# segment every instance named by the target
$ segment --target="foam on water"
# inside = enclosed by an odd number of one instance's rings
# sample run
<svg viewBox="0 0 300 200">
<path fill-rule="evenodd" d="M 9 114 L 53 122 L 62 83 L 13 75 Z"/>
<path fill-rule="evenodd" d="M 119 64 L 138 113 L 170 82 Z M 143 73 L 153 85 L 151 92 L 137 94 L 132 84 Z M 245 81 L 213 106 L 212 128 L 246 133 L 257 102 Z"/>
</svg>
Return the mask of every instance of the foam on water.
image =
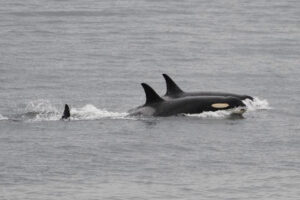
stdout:
<svg viewBox="0 0 300 200">
<path fill-rule="evenodd" d="M 99 109 L 93 105 L 89 104 L 88 104 L 80 108 L 71 108 L 71 120 L 95 120 L 105 118 L 119 119 L 123 119 L 129 114 L 127 113 L 111 112 L 104 109 Z"/>
<path fill-rule="evenodd" d="M 271 109 L 271 107 L 269 105 L 268 101 L 265 99 L 259 99 L 258 97 L 254 97 L 253 101 L 249 99 L 247 99 L 243 101 L 247 108 L 247 111 L 266 110 Z"/>
<path fill-rule="evenodd" d="M 8 120 L 8 118 L 3 116 L 3 115 L 0 114 L 0 121 L 3 120 Z"/>
<path fill-rule="evenodd" d="M 25 109 L 25 113 L 20 116 L 20 117 L 26 121 L 55 121 L 60 120 L 63 113 L 63 108 L 59 105 L 53 105 L 50 101 L 46 100 L 36 100 L 38 101 L 33 101 L 27 104 L 26 108 Z M 127 113 L 110 112 L 104 109 L 99 109 L 93 105 L 89 104 L 86 105 L 82 107 L 71 107 L 70 111 L 71 115 L 71 120 L 96 120 L 105 118 L 120 119 L 124 119 L 127 115 Z"/>
<path fill-rule="evenodd" d="M 188 114 L 184 116 L 186 116 L 190 117 L 207 118 L 215 118 L 217 119 L 222 118 L 226 118 L 231 117 L 236 113 L 238 113 L 240 108 L 234 108 L 236 109 L 222 110 L 221 110 L 213 112 L 211 111 L 205 112 L 198 114 Z M 256 97 L 254 97 L 253 101 L 249 99 L 244 100 L 243 102 L 245 103 L 246 107 L 246 111 L 250 111 L 263 110 L 271 109 L 267 100 L 262 100 Z"/>
<path fill-rule="evenodd" d="M 59 120 L 60 118 L 61 112 L 53 105 L 52 105 L 50 101 L 41 99 L 39 100 L 33 101 L 28 103 L 25 108 L 25 113 L 20 117 L 25 119 L 25 121 L 52 121 Z"/>
<path fill-rule="evenodd" d="M 213 118 L 215 119 L 226 118 L 230 117 L 236 113 L 239 109 L 240 108 L 236 108 L 236 109 L 225 110 L 213 111 L 203 112 L 199 114 L 190 114 L 184 115 L 189 117 L 206 118 Z"/>
<path fill-rule="evenodd" d="M 52 104 L 49 100 L 42 100 L 30 101 L 20 112 L 22 114 L 16 114 L 10 117 L 4 116 L 0 114 L 0 120 L 10 120 L 34 122 L 39 121 L 56 121 L 60 120 L 63 112 L 63 106 L 59 105 Z M 90 103 L 82 107 L 76 107 L 71 105 L 71 111 L 70 109 L 71 116 L 70 120 L 96 120 L 108 118 L 111 119 L 142 119 L 139 117 L 129 117 L 127 112 L 112 112 L 105 109 L 100 109 Z M 227 118 L 238 112 L 239 108 L 236 109 L 224 110 L 212 112 L 205 112 L 198 114 L 191 114 L 183 115 L 188 117 L 209 118 Z M 256 97 L 255 97 L 253 101 L 249 100 L 244 100 L 248 111 L 265 110 L 270 108 L 269 104 L 267 100 L 262 100 Z"/>
</svg>

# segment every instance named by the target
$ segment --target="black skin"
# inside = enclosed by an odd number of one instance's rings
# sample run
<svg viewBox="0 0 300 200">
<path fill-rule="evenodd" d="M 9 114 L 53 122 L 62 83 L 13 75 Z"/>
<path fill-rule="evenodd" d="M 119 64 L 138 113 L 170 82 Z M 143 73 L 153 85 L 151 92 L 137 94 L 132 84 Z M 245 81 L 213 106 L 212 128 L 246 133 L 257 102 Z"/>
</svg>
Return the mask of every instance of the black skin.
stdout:
<svg viewBox="0 0 300 200">
<path fill-rule="evenodd" d="M 166 82 L 167 90 L 166 94 L 162 97 L 165 99 L 170 99 L 187 97 L 196 96 L 215 96 L 230 97 L 234 97 L 238 99 L 243 100 L 248 99 L 253 100 L 253 97 L 252 97 L 248 95 L 242 95 L 230 93 L 220 92 L 205 92 L 207 91 L 199 92 L 185 92 L 170 78 L 167 74 L 163 74 L 163 76 Z"/>
<path fill-rule="evenodd" d="M 243 102 L 236 98 L 232 97 L 186 97 L 188 98 L 175 99 L 146 105 L 155 109 L 153 116 L 169 116 L 181 114 L 194 114 L 201 113 L 206 111 L 210 111 L 225 110 L 234 108 L 239 107 L 244 107 L 245 105 Z M 225 108 L 215 108 L 211 106 L 216 103 L 225 103 L 229 104 L 229 106 Z"/>
<path fill-rule="evenodd" d="M 183 114 L 196 114 L 208 111 L 226 110 L 238 107 L 245 107 L 245 104 L 240 100 L 234 97 L 232 97 L 208 96 L 210 97 L 204 96 L 187 97 L 183 98 L 173 99 L 166 100 L 160 97 L 148 84 L 142 83 L 142 87 L 144 88 L 146 96 L 146 103 L 142 106 L 140 106 L 130 111 L 130 115 L 135 115 L 158 116 L 169 116 Z M 223 108 L 217 108 L 213 107 L 213 104 L 219 104 L 217 103 L 224 104 L 228 104 L 228 106 Z"/>
<path fill-rule="evenodd" d="M 219 92 L 182 92 L 180 93 L 167 95 L 167 94 L 162 97 L 167 98 L 173 98 L 171 99 L 187 97 L 198 96 L 213 96 L 218 97 L 216 96 L 223 97 L 234 97 L 238 99 L 243 100 L 248 99 L 253 100 L 253 97 L 246 95 L 240 95 L 231 93 Z"/>
<path fill-rule="evenodd" d="M 70 109 L 68 105 L 66 104 L 65 103 L 65 107 L 63 115 L 61 119 L 69 119 L 70 117 Z"/>
</svg>

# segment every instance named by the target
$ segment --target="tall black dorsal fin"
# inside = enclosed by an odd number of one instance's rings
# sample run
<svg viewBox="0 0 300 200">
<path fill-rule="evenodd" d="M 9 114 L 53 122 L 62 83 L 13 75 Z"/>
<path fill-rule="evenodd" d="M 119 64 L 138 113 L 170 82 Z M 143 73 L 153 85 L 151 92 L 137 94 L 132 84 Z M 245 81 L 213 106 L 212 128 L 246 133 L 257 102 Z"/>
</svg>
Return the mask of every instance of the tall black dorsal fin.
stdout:
<svg viewBox="0 0 300 200">
<path fill-rule="evenodd" d="M 167 74 L 163 74 L 163 76 L 166 82 L 167 90 L 165 95 L 167 96 L 179 94 L 183 92 L 177 85 Z"/>
<path fill-rule="evenodd" d="M 146 96 L 146 101 L 145 105 L 148 104 L 155 103 L 163 101 L 165 101 L 154 91 L 155 90 L 148 85 L 149 84 L 143 83 L 141 84 L 145 92 Z"/>
<path fill-rule="evenodd" d="M 63 114 L 62 119 L 69 119 L 70 117 L 70 109 L 68 105 L 66 104 L 65 103 L 65 108 Z"/>
</svg>

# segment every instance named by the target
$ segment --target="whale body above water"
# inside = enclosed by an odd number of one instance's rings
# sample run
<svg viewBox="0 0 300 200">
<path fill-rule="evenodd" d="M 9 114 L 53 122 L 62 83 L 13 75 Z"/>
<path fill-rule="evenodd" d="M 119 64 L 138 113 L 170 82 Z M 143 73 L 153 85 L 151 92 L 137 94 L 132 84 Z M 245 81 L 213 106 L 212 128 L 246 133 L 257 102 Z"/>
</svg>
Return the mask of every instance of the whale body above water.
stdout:
<svg viewBox="0 0 300 200">
<path fill-rule="evenodd" d="M 140 106 L 129 111 L 130 115 L 156 116 L 170 116 L 182 114 L 196 114 L 208 111 L 212 111 L 225 110 L 241 107 L 240 112 L 241 113 L 245 112 L 245 104 L 239 99 L 235 97 L 230 96 L 226 97 L 222 96 L 195 96 L 180 98 L 168 99 L 164 99 L 157 94 L 150 86 L 145 83 L 141 83 L 142 86 L 145 92 L 146 96 L 146 101 L 144 105 Z"/>
</svg>

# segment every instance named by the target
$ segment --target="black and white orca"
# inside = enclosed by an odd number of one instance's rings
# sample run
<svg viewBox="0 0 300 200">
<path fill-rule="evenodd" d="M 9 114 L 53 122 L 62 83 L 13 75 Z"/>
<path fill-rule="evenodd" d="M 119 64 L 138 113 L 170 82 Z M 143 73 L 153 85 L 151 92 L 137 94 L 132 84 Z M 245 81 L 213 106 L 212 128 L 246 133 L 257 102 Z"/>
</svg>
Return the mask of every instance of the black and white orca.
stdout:
<svg viewBox="0 0 300 200">
<path fill-rule="evenodd" d="M 169 98 L 165 99 L 159 96 L 150 86 L 145 83 L 141 83 L 142 86 L 145 92 L 146 96 L 146 101 L 144 105 L 140 106 L 129 111 L 130 115 L 156 116 L 170 116 L 184 114 L 196 114 L 208 111 L 229 110 L 227 109 L 241 108 L 234 114 L 241 114 L 245 112 L 246 108 L 245 104 L 238 98 L 230 96 L 193 96 L 181 98 Z M 173 91 L 168 92 L 174 92 Z"/>
</svg>

